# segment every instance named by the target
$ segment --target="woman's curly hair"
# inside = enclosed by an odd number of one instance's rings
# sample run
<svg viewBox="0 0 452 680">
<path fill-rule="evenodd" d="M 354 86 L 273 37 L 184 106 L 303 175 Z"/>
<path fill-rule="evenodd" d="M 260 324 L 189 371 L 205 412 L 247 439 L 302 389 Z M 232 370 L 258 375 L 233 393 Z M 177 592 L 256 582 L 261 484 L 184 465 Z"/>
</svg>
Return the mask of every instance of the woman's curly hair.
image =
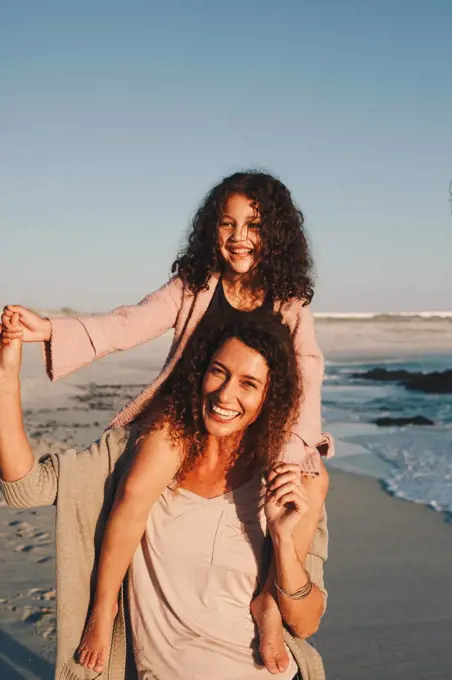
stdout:
<svg viewBox="0 0 452 680">
<path fill-rule="evenodd" d="M 238 172 L 225 178 L 209 192 L 193 218 L 187 244 L 174 262 L 171 271 L 181 277 L 192 292 L 196 293 L 207 287 L 207 282 L 211 274 L 222 271 L 222 260 L 218 246 L 217 228 L 222 218 L 225 203 L 230 195 L 244 195 L 251 201 L 260 218 L 262 243 L 259 253 L 258 273 L 260 285 L 275 300 L 286 302 L 291 298 L 303 299 L 308 304 L 313 296 L 313 262 L 307 237 L 303 227 L 304 219 L 302 212 L 294 203 L 287 187 L 271 175 L 256 171 Z"/>
<path fill-rule="evenodd" d="M 300 380 L 290 331 L 277 313 L 264 311 L 229 322 L 209 318 L 209 324 L 201 323 L 190 339 L 182 356 L 172 372 L 143 413 L 140 437 L 145 437 L 151 430 L 160 429 L 166 425 L 172 442 L 180 446 L 183 453 L 183 461 L 178 476 L 179 483 L 195 465 L 204 451 L 207 433 L 204 424 L 202 412 L 202 384 L 212 358 L 228 339 L 236 338 L 263 356 L 269 368 L 269 379 L 264 401 L 256 421 L 248 426 L 240 442 L 237 455 L 246 455 L 248 463 L 268 468 L 275 462 L 290 434 L 301 396 Z"/>
</svg>

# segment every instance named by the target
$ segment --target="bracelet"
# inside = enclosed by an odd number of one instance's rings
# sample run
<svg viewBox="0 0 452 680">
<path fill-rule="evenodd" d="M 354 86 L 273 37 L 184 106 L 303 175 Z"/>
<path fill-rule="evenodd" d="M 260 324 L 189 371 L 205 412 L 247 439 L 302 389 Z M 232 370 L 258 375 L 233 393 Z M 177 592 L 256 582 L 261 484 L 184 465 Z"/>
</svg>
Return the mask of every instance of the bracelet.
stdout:
<svg viewBox="0 0 452 680">
<path fill-rule="evenodd" d="M 287 592 L 279 586 L 275 577 L 274 584 L 277 590 L 284 596 L 290 599 L 297 600 L 305 599 L 311 592 L 313 587 L 313 584 L 310 578 L 309 572 L 306 572 L 308 576 L 307 582 L 299 589 L 293 593 L 289 593 Z"/>
</svg>

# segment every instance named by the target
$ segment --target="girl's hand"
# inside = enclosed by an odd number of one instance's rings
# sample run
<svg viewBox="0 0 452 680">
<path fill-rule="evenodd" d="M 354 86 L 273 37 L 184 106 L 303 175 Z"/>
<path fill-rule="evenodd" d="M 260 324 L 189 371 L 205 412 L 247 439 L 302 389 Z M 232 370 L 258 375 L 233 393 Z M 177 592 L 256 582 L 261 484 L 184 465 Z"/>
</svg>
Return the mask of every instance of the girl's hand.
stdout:
<svg viewBox="0 0 452 680">
<path fill-rule="evenodd" d="M 22 329 L 18 313 L 14 313 L 8 322 L 8 326 L 15 334 L 15 339 L 9 341 L 5 344 L 2 336 L 0 344 L 0 380 L 7 380 L 17 381 L 19 377 L 22 360 L 22 349 L 23 343 L 21 337 Z"/>
<path fill-rule="evenodd" d="M 265 501 L 265 511 L 270 533 L 272 537 L 288 539 L 292 537 L 293 531 L 303 515 L 310 509 L 309 496 L 301 477 L 300 466 L 293 464 L 277 463 L 269 473 L 267 483 L 267 491 Z"/>
<path fill-rule="evenodd" d="M 10 341 L 20 338 L 25 342 L 37 342 L 50 340 L 51 334 L 51 323 L 49 319 L 44 318 L 32 311 L 18 305 L 9 305 L 4 308 L 1 319 L 0 330 L 2 337 L 2 344 L 8 345 Z M 19 315 L 21 332 L 16 328 L 12 329 L 10 323 L 13 315 L 17 313 Z"/>
</svg>

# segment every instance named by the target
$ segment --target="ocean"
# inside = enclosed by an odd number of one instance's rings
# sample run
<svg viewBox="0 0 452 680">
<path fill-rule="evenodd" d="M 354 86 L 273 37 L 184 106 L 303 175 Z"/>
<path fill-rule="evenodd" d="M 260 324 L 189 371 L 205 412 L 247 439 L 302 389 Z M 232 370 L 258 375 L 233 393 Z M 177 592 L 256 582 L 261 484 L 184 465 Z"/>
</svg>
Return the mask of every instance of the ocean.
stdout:
<svg viewBox="0 0 452 680">
<path fill-rule="evenodd" d="M 445 512 L 452 519 L 452 393 L 439 393 L 408 389 L 395 380 L 381 381 L 364 379 L 365 374 L 374 369 L 384 369 L 388 371 L 408 371 L 406 376 L 408 383 L 413 373 L 421 373 L 428 379 L 435 373 L 452 369 L 452 350 L 451 353 L 437 353 L 411 357 L 389 356 L 374 358 L 336 357 L 326 362 L 326 375 L 323 396 L 323 412 L 326 429 L 333 433 L 337 444 L 336 458 L 331 461 L 332 465 L 347 470 L 380 478 L 383 488 L 389 493 L 399 498 L 426 505 L 437 511 Z M 392 419 L 412 419 L 417 417 L 429 421 L 432 425 L 396 424 L 378 426 L 375 421 L 383 419 L 390 423 Z"/>
</svg>

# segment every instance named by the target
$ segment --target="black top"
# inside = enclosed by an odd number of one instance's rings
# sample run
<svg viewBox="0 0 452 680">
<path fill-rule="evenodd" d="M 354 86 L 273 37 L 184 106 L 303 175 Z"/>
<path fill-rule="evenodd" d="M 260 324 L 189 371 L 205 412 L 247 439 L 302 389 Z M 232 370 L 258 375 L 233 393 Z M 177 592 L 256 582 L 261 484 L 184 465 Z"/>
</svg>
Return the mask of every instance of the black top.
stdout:
<svg viewBox="0 0 452 680">
<path fill-rule="evenodd" d="M 262 305 L 252 310 L 239 310 L 232 306 L 225 296 L 223 285 L 221 277 L 217 285 L 216 289 L 204 316 L 204 319 L 212 317 L 218 317 L 223 319 L 233 321 L 243 317 L 243 315 L 252 315 L 262 310 L 273 311 L 273 303 L 270 295 L 267 294 Z"/>
</svg>

